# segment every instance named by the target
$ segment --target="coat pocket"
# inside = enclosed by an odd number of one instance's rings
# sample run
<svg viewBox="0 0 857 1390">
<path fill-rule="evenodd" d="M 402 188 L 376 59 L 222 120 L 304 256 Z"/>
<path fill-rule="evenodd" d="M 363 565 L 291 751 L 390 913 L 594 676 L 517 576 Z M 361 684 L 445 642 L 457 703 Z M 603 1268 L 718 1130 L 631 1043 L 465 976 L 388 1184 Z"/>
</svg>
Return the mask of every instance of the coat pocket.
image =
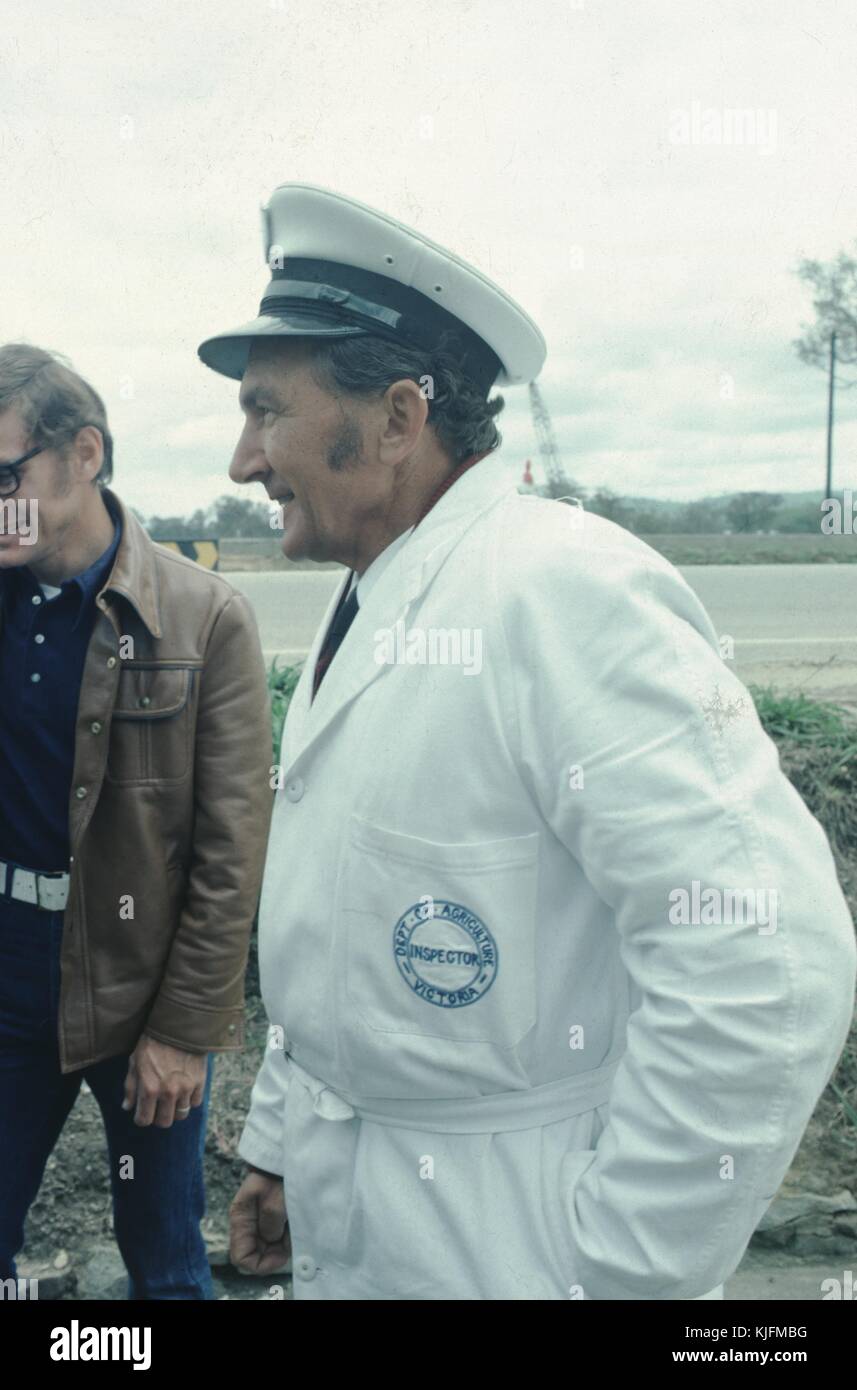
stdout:
<svg viewBox="0 0 857 1390">
<path fill-rule="evenodd" d="M 194 672 L 192 668 L 127 662 L 121 671 L 117 697 L 112 716 L 106 776 L 107 781 L 120 786 L 180 782 L 188 775 L 190 764 L 191 732 L 191 695 Z"/>
<path fill-rule="evenodd" d="M 521 1042 L 536 1020 L 535 939 L 539 833 L 474 843 L 438 843 L 381 827 L 351 816 L 339 903 L 345 943 L 347 998 L 367 1026 L 380 1033 L 417 1035 L 510 1048 Z"/>
</svg>

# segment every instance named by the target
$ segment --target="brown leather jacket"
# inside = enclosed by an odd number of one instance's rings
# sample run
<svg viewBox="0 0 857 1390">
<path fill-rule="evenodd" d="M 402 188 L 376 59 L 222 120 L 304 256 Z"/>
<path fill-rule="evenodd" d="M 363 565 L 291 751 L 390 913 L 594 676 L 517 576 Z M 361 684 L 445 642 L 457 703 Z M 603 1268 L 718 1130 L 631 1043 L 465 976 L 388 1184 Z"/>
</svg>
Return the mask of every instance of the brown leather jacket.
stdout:
<svg viewBox="0 0 857 1390">
<path fill-rule="evenodd" d="M 70 799 L 71 883 L 63 930 L 59 1032 L 62 1072 L 70 1072 L 109 1056 L 132 1051 L 142 1033 L 192 1052 L 233 1050 L 243 1046 L 244 971 L 262 875 L 273 797 L 269 781 L 272 755 L 268 693 L 257 628 L 250 606 L 224 579 L 155 544 L 113 492 L 104 492 L 122 520 L 122 536 L 111 574 L 96 600 L 98 613 L 87 653 L 79 698 L 73 780 Z"/>
</svg>

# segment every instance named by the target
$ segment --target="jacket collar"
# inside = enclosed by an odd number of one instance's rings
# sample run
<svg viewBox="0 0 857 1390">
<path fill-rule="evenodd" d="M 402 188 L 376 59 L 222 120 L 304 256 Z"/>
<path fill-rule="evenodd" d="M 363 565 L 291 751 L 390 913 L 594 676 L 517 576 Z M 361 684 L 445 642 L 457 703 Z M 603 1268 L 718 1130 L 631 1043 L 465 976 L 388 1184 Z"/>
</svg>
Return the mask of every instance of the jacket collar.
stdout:
<svg viewBox="0 0 857 1390">
<path fill-rule="evenodd" d="M 23 594 L 25 600 L 32 595 L 39 595 L 41 589 L 51 590 L 51 598 L 62 593 L 70 596 L 76 605 L 74 612 L 66 610 L 71 631 L 77 629 L 101 590 L 112 568 L 121 535 L 121 529 L 117 516 L 110 514 L 114 524 L 114 534 L 110 544 L 100 556 L 84 570 L 57 586 L 42 585 L 27 566 L 16 567 L 4 573 L 2 580 L 4 598 L 11 598 L 16 592 Z"/>
<path fill-rule="evenodd" d="M 110 489 L 104 488 L 104 499 L 108 510 L 121 527 L 121 533 L 113 562 L 94 596 L 99 607 L 103 596 L 109 592 L 120 594 L 130 602 L 153 637 L 157 639 L 162 636 L 154 545 L 147 533 L 133 514 Z M 0 628 L 3 622 L 4 590 L 3 576 L 0 574 Z"/>
<path fill-rule="evenodd" d="M 159 595 L 154 546 L 152 540 L 129 508 L 111 490 L 104 488 L 104 500 L 109 509 L 118 519 L 121 525 L 121 535 L 113 566 L 98 597 L 110 592 L 119 594 L 131 604 L 153 637 L 159 639 L 162 635 L 160 620 Z"/>
<path fill-rule="evenodd" d="M 420 521 L 371 590 L 365 606 L 360 608 L 314 700 L 312 696 L 313 673 L 327 629 L 351 574 L 346 574 L 334 593 L 317 632 L 293 696 L 285 726 L 280 759 L 284 775 L 305 750 L 324 732 L 341 711 L 389 667 L 376 660 L 376 631 L 394 627 L 427 590 L 451 551 L 477 519 L 516 490 L 504 468 L 493 457 L 472 467 L 451 486 Z"/>
</svg>

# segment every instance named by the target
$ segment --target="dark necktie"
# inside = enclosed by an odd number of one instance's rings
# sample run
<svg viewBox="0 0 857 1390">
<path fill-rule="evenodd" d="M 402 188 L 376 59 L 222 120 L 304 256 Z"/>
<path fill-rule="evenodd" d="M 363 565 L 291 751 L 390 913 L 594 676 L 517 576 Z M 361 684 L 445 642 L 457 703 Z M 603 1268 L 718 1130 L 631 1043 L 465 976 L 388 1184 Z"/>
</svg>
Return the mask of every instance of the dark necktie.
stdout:
<svg viewBox="0 0 857 1390">
<path fill-rule="evenodd" d="M 357 587 L 355 584 L 345 603 L 341 604 L 334 617 L 316 664 L 313 691 L 314 697 L 328 668 L 344 638 L 358 610 Z"/>
</svg>

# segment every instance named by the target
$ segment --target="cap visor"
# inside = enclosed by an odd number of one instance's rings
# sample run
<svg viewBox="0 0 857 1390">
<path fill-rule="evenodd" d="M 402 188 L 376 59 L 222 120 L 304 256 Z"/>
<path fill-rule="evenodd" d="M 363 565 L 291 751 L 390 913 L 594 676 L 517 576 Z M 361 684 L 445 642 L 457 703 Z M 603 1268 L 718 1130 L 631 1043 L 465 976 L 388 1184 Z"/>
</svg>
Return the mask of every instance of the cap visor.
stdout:
<svg viewBox="0 0 857 1390">
<path fill-rule="evenodd" d="M 242 326 L 205 340 L 198 348 L 198 355 L 204 364 L 213 370 L 232 379 L 241 380 L 246 369 L 253 340 L 286 337 L 338 338 L 365 335 L 367 330 L 361 327 L 332 321 L 330 316 L 295 311 L 287 316 L 262 316 Z"/>
</svg>

